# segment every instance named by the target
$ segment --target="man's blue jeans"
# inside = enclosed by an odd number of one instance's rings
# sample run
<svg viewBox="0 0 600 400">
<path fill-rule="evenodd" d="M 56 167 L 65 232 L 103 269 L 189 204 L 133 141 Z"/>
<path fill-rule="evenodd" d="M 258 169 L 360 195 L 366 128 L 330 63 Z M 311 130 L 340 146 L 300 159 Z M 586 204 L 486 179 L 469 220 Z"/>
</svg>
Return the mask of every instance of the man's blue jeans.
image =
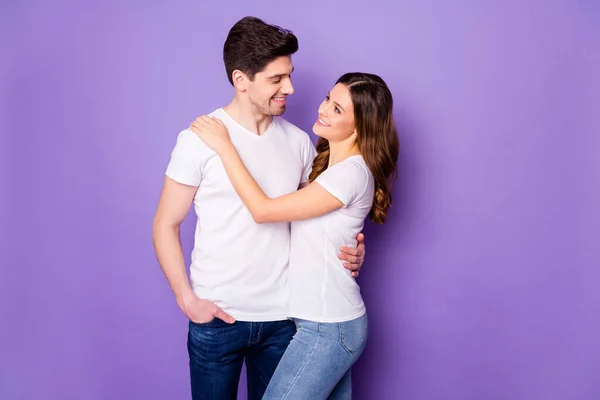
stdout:
<svg viewBox="0 0 600 400">
<path fill-rule="evenodd" d="M 194 400 L 209 400 L 236 399 L 242 365 L 245 359 L 248 385 L 248 400 L 260 400 L 280 360 L 296 331 L 294 321 L 288 320 L 269 322 L 249 322 L 237 321 L 233 324 L 228 324 L 216 318 L 204 324 L 189 323 L 188 342 L 192 396 Z"/>
</svg>

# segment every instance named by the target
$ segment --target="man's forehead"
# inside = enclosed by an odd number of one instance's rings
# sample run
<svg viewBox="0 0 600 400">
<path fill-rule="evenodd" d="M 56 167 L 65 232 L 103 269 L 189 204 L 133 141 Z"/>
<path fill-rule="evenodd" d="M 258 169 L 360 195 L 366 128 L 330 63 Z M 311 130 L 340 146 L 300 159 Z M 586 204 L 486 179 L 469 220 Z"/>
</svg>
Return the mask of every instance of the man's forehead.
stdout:
<svg viewBox="0 0 600 400">
<path fill-rule="evenodd" d="M 269 63 L 261 73 L 269 77 L 279 75 L 286 75 L 290 74 L 295 70 L 290 57 L 281 57 L 276 59 Z"/>
</svg>

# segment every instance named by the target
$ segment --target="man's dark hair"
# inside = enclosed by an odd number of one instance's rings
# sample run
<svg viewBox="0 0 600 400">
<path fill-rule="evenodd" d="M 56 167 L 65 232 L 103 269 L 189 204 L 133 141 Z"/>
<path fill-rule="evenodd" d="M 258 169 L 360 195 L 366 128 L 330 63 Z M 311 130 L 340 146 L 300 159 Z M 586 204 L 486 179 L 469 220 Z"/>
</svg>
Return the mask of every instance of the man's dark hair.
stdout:
<svg viewBox="0 0 600 400">
<path fill-rule="evenodd" d="M 229 81 L 233 85 L 232 74 L 234 70 L 240 70 L 249 76 L 250 80 L 254 79 L 255 74 L 260 72 L 272 61 L 279 57 L 293 55 L 298 49 L 298 41 L 295 35 L 290 31 L 274 25 L 267 24 L 259 18 L 247 16 L 241 19 L 230 30 L 224 45 L 223 57 Z"/>
</svg>

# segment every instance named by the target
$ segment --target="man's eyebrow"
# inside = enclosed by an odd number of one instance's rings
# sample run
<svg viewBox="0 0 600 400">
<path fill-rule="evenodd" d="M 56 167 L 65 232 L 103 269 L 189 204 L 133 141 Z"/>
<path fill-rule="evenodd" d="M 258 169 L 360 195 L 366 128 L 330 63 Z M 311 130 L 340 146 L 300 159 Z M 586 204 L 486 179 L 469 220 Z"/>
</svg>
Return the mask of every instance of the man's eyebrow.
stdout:
<svg viewBox="0 0 600 400">
<path fill-rule="evenodd" d="M 276 74 L 268 77 L 268 79 L 274 79 L 284 77 L 290 75 L 294 72 L 294 67 L 293 67 L 291 72 L 288 75 L 287 73 L 283 74 Z"/>
</svg>

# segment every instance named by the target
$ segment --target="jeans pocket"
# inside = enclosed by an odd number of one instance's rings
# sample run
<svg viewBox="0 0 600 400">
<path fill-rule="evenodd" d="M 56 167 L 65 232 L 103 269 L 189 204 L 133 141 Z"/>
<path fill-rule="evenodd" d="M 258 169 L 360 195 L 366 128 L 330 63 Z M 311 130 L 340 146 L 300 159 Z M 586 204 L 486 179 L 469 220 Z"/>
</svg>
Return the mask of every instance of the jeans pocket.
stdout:
<svg viewBox="0 0 600 400">
<path fill-rule="evenodd" d="M 190 323 L 198 327 L 205 327 L 214 325 L 217 321 L 218 318 L 214 317 L 212 319 L 206 322 L 198 323 L 194 322 L 190 320 Z"/>
<path fill-rule="evenodd" d="M 367 338 L 367 319 L 365 315 L 354 320 L 338 323 L 340 336 L 340 343 L 345 350 L 351 355 L 362 352 L 365 346 Z"/>
<path fill-rule="evenodd" d="M 221 332 L 222 331 L 220 323 L 218 318 L 214 318 L 211 320 L 206 322 L 200 323 L 196 323 L 190 320 L 189 323 L 188 336 L 188 340 L 195 343 L 207 343 L 215 341 Z"/>
</svg>

